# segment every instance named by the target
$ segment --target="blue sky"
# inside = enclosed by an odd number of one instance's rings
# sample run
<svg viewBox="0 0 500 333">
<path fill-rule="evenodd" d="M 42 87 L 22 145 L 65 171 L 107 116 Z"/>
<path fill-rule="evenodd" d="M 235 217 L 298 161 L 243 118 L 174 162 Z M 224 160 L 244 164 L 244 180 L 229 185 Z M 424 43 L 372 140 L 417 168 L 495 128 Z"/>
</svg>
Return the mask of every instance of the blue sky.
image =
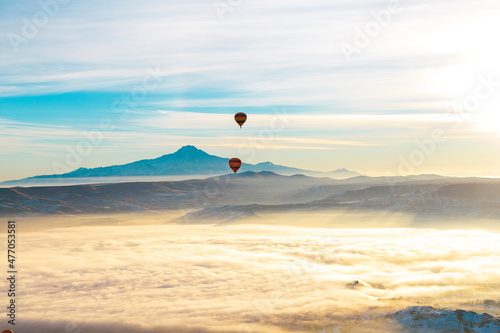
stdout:
<svg viewBox="0 0 500 333">
<path fill-rule="evenodd" d="M 0 181 L 54 172 L 54 164 L 70 169 L 118 164 L 170 153 L 187 144 L 192 144 L 210 153 L 228 157 L 239 156 L 250 164 L 265 161 L 314 170 L 332 170 L 343 167 L 374 175 L 411 173 L 496 174 L 500 160 L 500 85 L 500 50 L 496 34 L 500 29 L 500 4 L 495 0 L 463 1 L 349 1 L 345 0 L 205 1 L 71 1 L 67 0 L 25 1 L 3 0 L 0 8 Z M 89 143 L 88 134 L 98 132 L 100 140 L 76 163 L 67 163 L 68 154 Z M 232 115 L 239 110 L 249 114 L 248 122 L 241 131 L 232 120 Z M 436 130 L 447 139 L 432 139 Z M 402 167 L 403 161 L 410 161 L 411 169 Z"/>
</svg>

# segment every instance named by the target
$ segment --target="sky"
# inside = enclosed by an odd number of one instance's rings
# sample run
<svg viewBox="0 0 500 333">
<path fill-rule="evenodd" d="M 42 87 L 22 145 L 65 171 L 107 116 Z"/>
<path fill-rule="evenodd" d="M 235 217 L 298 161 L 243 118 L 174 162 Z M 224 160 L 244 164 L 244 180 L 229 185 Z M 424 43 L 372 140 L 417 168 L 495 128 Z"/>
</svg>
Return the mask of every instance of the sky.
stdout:
<svg viewBox="0 0 500 333">
<path fill-rule="evenodd" d="M 456 175 L 500 175 L 500 47 L 498 43 L 500 4 L 497 0 L 460 1 L 454 0 L 393 1 L 363 0 L 234 0 L 138 1 L 2 0 L 0 6 L 0 181 L 75 169 L 120 164 L 171 153 L 189 144 L 221 157 L 239 157 L 248 164 L 269 161 L 288 166 L 321 171 L 345 168 L 369 175 L 398 175 L 428 173 Z M 241 111 L 250 116 L 241 130 L 233 120 L 234 113 Z"/>
</svg>

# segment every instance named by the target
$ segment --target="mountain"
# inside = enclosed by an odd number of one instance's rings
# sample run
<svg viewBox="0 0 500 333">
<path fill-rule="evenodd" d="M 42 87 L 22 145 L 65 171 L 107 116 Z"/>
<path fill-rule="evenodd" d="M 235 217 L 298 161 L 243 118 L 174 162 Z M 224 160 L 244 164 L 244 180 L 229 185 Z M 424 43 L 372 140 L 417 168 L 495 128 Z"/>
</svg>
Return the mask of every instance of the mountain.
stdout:
<svg viewBox="0 0 500 333">
<path fill-rule="evenodd" d="M 80 168 L 71 172 L 63 174 L 34 176 L 18 181 L 7 181 L 0 184 L 5 186 L 28 185 L 34 181 L 39 180 L 80 178 L 123 177 L 158 176 L 201 175 L 212 175 L 225 174 L 232 171 L 228 165 L 228 159 L 209 154 L 193 146 L 188 145 L 181 148 L 174 153 L 161 156 L 155 159 L 146 159 L 122 165 L 117 165 L 105 167 L 91 168 Z M 256 172 L 269 171 L 287 175 L 296 174 L 308 174 L 318 176 L 329 176 L 333 178 L 346 178 L 358 176 L 361 174 L 344 169 L 341 169 L 327 173 L 317 172 L 288 167 L 274 164 L 270 162 L 262 162 L 264 163 L 252 164 L 243 163 L 239 172 L 252 171 Z"/>
<path fill-rule="evenodd" d="M 218 220 L 227 223 L 251 216 L 258 216 L 262 213 L 275 213 L 297 211 L 333 210 L 384 211 L 409 213 L 423 218 L 442 217 L 469 217 L 500 218 L 500 181 L 489 179 L 438 178 L 431 180 L 426 177 L 400 177 L 397 184 L 387 185 L 390 179 L 382 178 L 358 177 L 347 179 L 320 178 L 301 175 L 284 176 L 268 171 L 256 172 L 248 171 L 240 173 L 207 178 L 176 181 L 137 182 L 83 185 L 0 188 L 0 215 L 106 213 L 141 211 L 158 211 L 173 209 L 200 210 L 189 215 L 184 221 Z M 424 178 L 418 182 L 415 178 Z"/>
<path fill-rule="evenodd" d="M 180 218 L 179 221 L 182 224 L 186 224 L 207 223 L 207 221 L 216 221 L 217 225 L 221 225 L 230 223 L 235 222 L 239 222 L 243 219 L 258 217 L 251 209 L 246 209 L 241 206 L 228 205 L 220 207 L 207 208 L 201 211 L 194 211 L 187 214 Z"/>
<path fill-rule="evenodd" d="M 198 209 L 206 207 L 229 205 L 239 205 L 248 203 L 275 204 L 294 202 L 301 202 L 293 198 L 294 194 L 301 191 L 310 186 L 334 184 L 340 181 L 329 178 L 317 178 L 300 175 L 286 176 L 267 171 L 257 172 L 246 172 L 202 179 L 195 179 L 180 181 L 142 182 L 82 185 L 0 188 L 0 216 L 31 214 L 68 214 L 91 213 L 108 213 L 142 211 L 159 211 L 171 209 Z"/>
<path fill-rule="evenodd" d="M 219 219 L 231 215 L 235 223 L 238 218 L 238 214 L 244 212 L 258 215 L 264 213 L 283 213 L 303 211 L 303 212 L 324 210 L 377 211 L 409 213 L 422 219 L 449 218 L 455 222 L 460 218 L 471 218 L 500 219 L 500 182 L 496 180 L 481 179 L 474 183 L 452 183 L 461 180 L 450 178 L 447 184 L 424 181 L 420 184 L 408 184 L 369 186 L 365 183 L 364 188 L 358 189 L 362 185 L 355 183 L 348 184 L 351 179 L 343 180 L 337 180 L 337 185 L 312 186 L 308 191 L 302 191 L 290 197 L 288 202 L 277 204 L 249 204 L 219 207 L 210 207 L 189 213 L 185 216 L 186 220 L 197 221 Z M 338 193 L 325 197 L 330 191 L 324 190 L 319 193 L 310 189 L 315 188 L 325 188 Z M 318 200 L 313 200 L 321 195 L 325 198 Z M 304 198 L 303 202 L 297 199 Z M 306 201 L 306 199 L 313 199 L 312 201 Z M 232 216 L 229 211 L 234 211 Z M 224 213 L 219 217 L 220 212 Z M 303 194 L 309 192 L 307 196 Z"/>
<path fill-rule="evenodd" d="M 399 324 L 405 327 L 404 331 L 413 332 L 462 332 L 489 333 L 500 332 L 500 320 L 486 313 L 480 314 L 470 311 L 441 309 L 437 309 L 430 306 L 413 306 L 397 312 L 388 316 Z"/>
<path fill-rule="evenodd" d="M 183 147 L 174 153 L 162 156 L 158 158 L 142 160 L 122 165 L 117 165 L 105 167 L 91 168 L 80 168 L 74 171 L 64 174 L 56 175 L 48 175 L 31 177 L 28 179 L 50 178 L 54 178 L 105 177 L 128 176 L 146 176 L 169 175 L 190 175 L 226 173 L 230 170 L 227 164 L 227 159 L 211 155 L 190 145 Z"/>
</svg>

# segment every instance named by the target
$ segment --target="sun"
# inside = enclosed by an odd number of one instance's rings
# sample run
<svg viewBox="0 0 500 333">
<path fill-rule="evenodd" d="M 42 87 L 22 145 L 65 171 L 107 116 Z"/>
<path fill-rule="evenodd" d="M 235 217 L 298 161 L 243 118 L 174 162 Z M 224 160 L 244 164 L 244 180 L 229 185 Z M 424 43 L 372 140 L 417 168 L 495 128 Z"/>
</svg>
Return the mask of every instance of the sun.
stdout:
<svg viewBox="0 0 500 333">
<path fill-rule="evenodd" d="M 491 105 L 491 106 L 478 113 L 475 119 L 479 128 L 484 131 L 493 132 L 500 134 L 500 105 Z"/>
</svg>

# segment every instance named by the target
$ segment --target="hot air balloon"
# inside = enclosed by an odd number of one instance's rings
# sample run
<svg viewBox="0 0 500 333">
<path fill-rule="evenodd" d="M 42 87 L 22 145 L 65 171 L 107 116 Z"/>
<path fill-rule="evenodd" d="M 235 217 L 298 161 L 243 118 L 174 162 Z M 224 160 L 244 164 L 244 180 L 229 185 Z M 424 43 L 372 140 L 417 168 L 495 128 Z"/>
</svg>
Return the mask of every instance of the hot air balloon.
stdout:
<svg viewBox="0 0 500 333">
<path fill-rule="evenodd" d="M 234 118 L 236 122 L 237 122 L 240 127 L 241 128 L 243 124 L 244 124 L 247 119 L 247 115 L 246 114 L 242 112 L 239 112 L 235 114 Z"/>
<path fill-rule="evenodd" d="M 5 330 L 3 331 L 1 332 L 3 333 L 15 333 L 11 330 Z"/>
<path fill-rule="evenodd" d="M 231 158 L 229 161 L 229 165 L 232 170 L 236 173 L 240 167 L 242 163 L 240 159 L 236 158 Z"/>
</svg>

